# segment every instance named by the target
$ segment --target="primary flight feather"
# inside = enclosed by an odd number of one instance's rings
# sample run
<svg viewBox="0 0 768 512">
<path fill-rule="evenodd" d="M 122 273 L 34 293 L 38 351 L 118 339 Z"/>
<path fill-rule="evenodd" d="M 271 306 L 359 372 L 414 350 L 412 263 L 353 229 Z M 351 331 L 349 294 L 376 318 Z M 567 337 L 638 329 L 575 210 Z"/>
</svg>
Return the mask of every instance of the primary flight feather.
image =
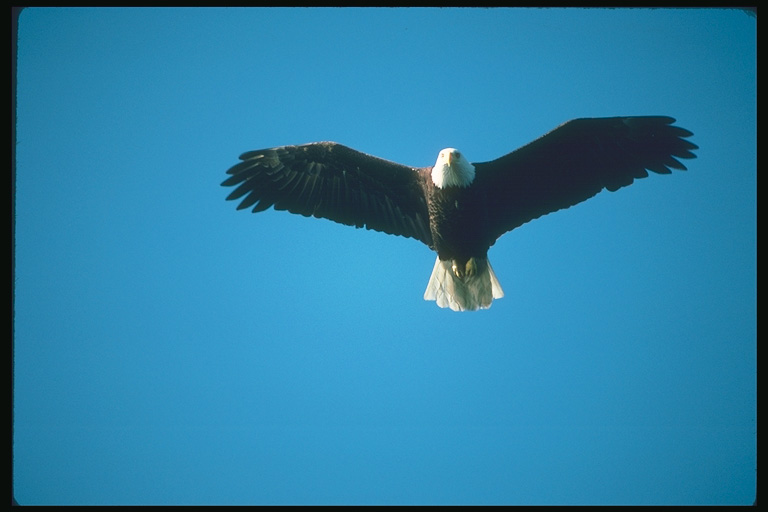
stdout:
<svg viewBox="0 0 768 512">
<path fill-rule="evenodd" d="M 643 117 L 585 118 L 568 121 L 535 141 L 493 161 L 472 164 L 457 149 L 442 149 L 433 167 L 416 168 L 381 159 L 330 141 L 249 151 L 240 156 L 241 161 L 226 172 L 231 175 L 222 185 L 236 187 L 226 199 L 241 199 L 238 209 L 252 208 L 253 213 L 273 208 L 420 240 L 438 254 L 424 297 L 457 311 L 484 309 L 504 294 L 487 257 L 488 250 L 500 236 L 537 217 L 575 205 L 605 189 L 615 191 L 652 172 L 663 174 L 687 169 L 678 159 L 695 158 L 696 145 L 685 139 L 693 133 L 674 125 L 673 117 Z"/>
</svg>

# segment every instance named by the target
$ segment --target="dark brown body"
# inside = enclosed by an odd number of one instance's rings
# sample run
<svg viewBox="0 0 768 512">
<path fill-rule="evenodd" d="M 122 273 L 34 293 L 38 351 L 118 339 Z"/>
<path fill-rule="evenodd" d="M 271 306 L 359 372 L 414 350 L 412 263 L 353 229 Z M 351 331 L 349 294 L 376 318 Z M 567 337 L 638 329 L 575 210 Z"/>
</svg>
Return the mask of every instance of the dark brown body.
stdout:
<svg viewBox="0 0 768 512">
<path fill-rule="evenodd" d="M 490 247 L 495 240 L 488 240 L 488 212 L 485 191 L 471 186 L 464 188 L 454 187 L 438 188 L 432 182 L 431 178 L 426 178 L 425 185 L 433 247 L 441 260 L 454 260 L 462 269 L 470 258 L 484 260 Z"/>
</svg>

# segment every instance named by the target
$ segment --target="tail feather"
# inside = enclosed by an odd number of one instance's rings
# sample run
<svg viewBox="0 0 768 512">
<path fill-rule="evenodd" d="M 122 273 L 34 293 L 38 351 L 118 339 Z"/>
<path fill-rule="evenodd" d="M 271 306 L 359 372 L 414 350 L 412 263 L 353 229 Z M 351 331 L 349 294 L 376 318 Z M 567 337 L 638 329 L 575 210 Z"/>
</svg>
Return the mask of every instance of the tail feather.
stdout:
<svg viewBox="0 0 768 512">
<path fill-rule="evenodd" d="M 485 265 L 480 265 L 478 273 L 470 277 L 459 278 L 452 272 L 452 260 L 441 261 L 438 256 L 424 296 L 424 300 L 435 300 L 441 308 L 448 307 L 455 311 L 470 311 L 489 308 L 494 298 L 500 298 L 505 295 L 488 260 L 484 260 Z"/>
</svg>

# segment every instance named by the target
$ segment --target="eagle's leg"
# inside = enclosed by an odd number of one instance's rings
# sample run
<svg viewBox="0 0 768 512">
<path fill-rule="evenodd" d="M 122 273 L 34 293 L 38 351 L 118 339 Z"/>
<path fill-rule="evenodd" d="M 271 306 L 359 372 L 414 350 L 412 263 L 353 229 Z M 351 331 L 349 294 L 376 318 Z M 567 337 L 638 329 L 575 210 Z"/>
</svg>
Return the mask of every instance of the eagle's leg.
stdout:
<svg viewBox="0 0 768 512">
<path fill-rule="evenodd" d="M 477 274 L 478 267 L 477 262 L 474 257 L 471 257 L 467 262 L 465 266 L 465 274 L 468 278 Z"/>
<path fill-rule="evenodd" d="M 471 257 L 462 268 L 459 263 L 455 260 L 452 261 L 452 270 L 454 274 L 457 278 L 462 279 L 466 276 L 467 277 L 471 277 L 477 274 L 478 268 L 477 260 L 473 257 Z"/>
</svg>

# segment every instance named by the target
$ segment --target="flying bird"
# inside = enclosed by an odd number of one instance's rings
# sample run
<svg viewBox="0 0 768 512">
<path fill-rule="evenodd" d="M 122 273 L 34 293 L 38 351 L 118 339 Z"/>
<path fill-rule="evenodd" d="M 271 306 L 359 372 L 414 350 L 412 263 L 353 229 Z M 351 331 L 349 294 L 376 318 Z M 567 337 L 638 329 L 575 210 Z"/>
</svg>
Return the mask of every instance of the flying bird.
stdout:
<svg viewBox="0 0 768 512">
<path fill-rule="evenodd" d="M 375 157 L 334 142 L 318 142 L 250 151 L 239 156 L 241 161 L 226 171 L 230 176 L 221 186 L 236 186 L 226 199 L 242 199 L 237 209 L 251 208 L 256 213 L 272 207 L 308 217 L 324 218 L 347 225 L 418 239 L 438 254 L 423 298 L 456 311 L 484 309 L 504 294 L 486 254 L 500 236 L 540 216 L 578 204 L 605 189 L 615 191 L 652 172 L 666 174 L 687 168 L 677 160 L 695 158 L 696 145 L 685 139 L 693 133 L 674 125 L 671 117 L 653 116 L 643 117 L 584 118 L 568 121 L 536 140 L 497 159 L 473 164 L 460 152 L 452 147 L 441 150 L 433 167 L 415 168 Z"/>
</svg>

